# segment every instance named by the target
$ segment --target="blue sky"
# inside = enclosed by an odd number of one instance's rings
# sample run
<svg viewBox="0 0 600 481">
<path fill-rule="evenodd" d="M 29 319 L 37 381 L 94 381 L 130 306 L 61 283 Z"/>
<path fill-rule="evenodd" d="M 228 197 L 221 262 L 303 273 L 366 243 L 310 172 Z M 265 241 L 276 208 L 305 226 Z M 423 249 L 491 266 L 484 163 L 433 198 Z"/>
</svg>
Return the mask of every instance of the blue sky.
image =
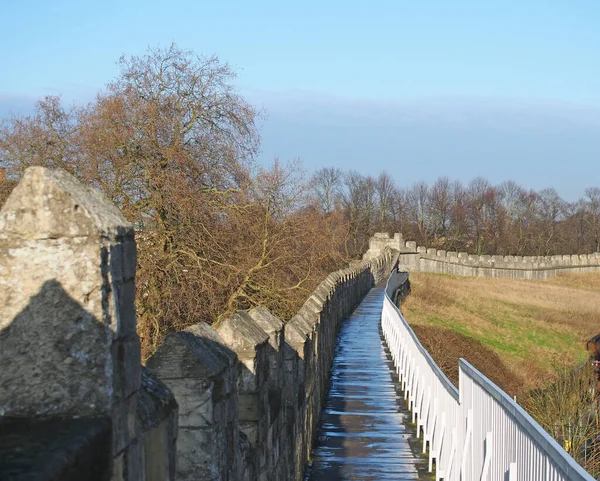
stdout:
<svg viewBox="0 0 600 481">
<path fill-rule="evenodd" d="M 9 111 L 26 112 L 40 95 L 62 94 L 66 101 L 87 101 L 118 73 L 115 63 L 121 54 L 143 54 L 148 46 L 166 46 L 172 42 L 201 54 L 215 54 L 238 70 L 237 86 L 247 99 L 266 109 L 268 116 L 262 125 L 263 143 L 262 162 L 300 157 L 308 170 L 333 165 L 375 174 L 387 169 L 401 186 L 422 179 L 430 182 L 442 174 L 466 182 L 478 174 L 495 183 L 512 179 L 534 190 L 553 185 L 565 198 L 576 200 L 587 186 L 600 184 L 600 2 L 596 0 L 450 1 L 409 2 L 403 1 L 356 2 L 352 1 L 197 1 L 193 2 L 121 1 L 88 2 L 3 0 L 0 10 L 0 117 Z"/>
</svg>

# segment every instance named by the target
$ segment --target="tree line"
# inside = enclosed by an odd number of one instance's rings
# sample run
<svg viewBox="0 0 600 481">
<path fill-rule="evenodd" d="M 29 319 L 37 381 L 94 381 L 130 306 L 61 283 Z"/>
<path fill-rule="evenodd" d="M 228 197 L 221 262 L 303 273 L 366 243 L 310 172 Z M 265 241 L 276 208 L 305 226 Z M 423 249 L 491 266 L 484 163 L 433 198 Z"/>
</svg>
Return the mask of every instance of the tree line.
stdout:
<svg viewBox="0 0 600 481">
<path fill-rule="evenodd" d="M 365 247 L 369 237 L 376 231 L 402 232 L 407 240 L 414 240 L 420 245 L 455 251 L 465 251 L 476 254 L 519 255 L 544 255 L 600 252 L 600 187 L 586 188 L 584 197 L 575 202 L 565 201 L 553 187 L 537 191 L 529 190 L 512 181 L 505 181 L 497 186 L 478 176 L 466 184 L 441 176 L 432 185 L 422 181 L 407 187 L 397 186 L 389 173 L 383 172 L 376 177 L 362 175 L 356 172 L 345 172 L 338 168 L 321 168 L 313 177 L 312 185 L 321 210 L 326 213 L 341 211 L 351 226 L 353 241 L 358 249 Z"/>
<path fill-rule="evenodd" d="M 481 253 L 532 254 L 590 252 L 599 249 L 600 188 L 587 189 L 586 198 L 576 203 L 564 202 L 552 188 L 536 193 L 509 182 L 495 187 L 479 177 L 466 186 L 441 177 L 431 187 L 423 182 L 401 189 L 386 172 L 374 177 L 324 167 L 309 177 L 298 160 L 285 163 L 275 160 L 270 167 L 262 167 L 255 161 L 261 144 L 257 125 L 263 113 L 248 103 L 233 87 L 235 72 L 216 57 L 199 56 L 174 46 L 151 49 L 143 56 L 123 56 L 118 62 L 119 74 L 88 104 L 66 106 L 59 97 L 46 97 L 38 102 L 32 115 L 12 115 L 0 123 L 0 202 L 0 206 L 27 167 L 35 165 L 65 169 L 85 183 L 103 191 L 135 226 L 138 246 L 137 297 L 138 327 L 145 357 L 152 353 L 166 333 L 199 322 L 213 323 L 236 310 L 263 305 L 285 321 L 293 315 L 326 274 L 361 256 L 368 246 L 368 238 L 376 231 L 404 232 L 405 237 L 428 246 Z"/>
<path fill-rule="evenodd" d="M 213 323 L 233 311 L 263 305 L 286 321 L 291 317 L 323 278 L 346 263 L 355 255 L 346 249 L 350 232 L 340 213 L 322 215 L 310 194 L 307 178 L 298 162 L 282 163 L 276 160 L 266 169 L 255 162 L 260 143 L 257 122 L 261 114 L 233 88 L 234 71 L 215 57 L 201 57 L 172 45 L 165 49 L 150 49 L 146 55 L 120 58 L 118 76 L 91 103 L 66 107 L 59 97 L 47 97 L 39 101 L 32 115 L 13 115 L 0 123 L 0 165 L 6 175 L 0 177 L 0 204 L 4 200 L 26 168 L 35 165 L 65 169 L 82 181 L 103 191 L 135 226 L 138 249 L 137 292 L 138 328 L 145 358 L 152 353 L 166 333 L 199 322 Z"/>
</svg>

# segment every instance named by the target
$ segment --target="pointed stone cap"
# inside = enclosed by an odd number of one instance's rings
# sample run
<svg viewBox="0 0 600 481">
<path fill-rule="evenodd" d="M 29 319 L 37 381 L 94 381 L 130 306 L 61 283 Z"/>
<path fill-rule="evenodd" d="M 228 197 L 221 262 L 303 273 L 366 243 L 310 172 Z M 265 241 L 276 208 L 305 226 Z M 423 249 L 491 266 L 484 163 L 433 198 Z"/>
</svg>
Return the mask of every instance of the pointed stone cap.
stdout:
<svg viewBox="0 0 600 481">
<path fill-rule="evenodd" d="M 223 339 L 210 327 L 203 322 L 189 327 L 183 331 L 169 334 L 153 356 L 148 359 L 147 367 L 160 378 L 166 380 L 188 378 L 214 378 L 218 376 L 230 366 L 234 364 L 236 357 L 235 353 L 226 347 Z"/>
<path fill-rule="evenodd" d="M 6 201 L 0 213 L 0 239 L 15 236 L 38 240 L 68 237 L 82 237 L 102 235 L 112 237 L 133 232 L 133 228 L 114 205 L 100 192 L 83 184 L 62 169 L 51 170 L 43 167 L 29 167 Z"/>
<path fill-rule="evenodd" d="M 284 327 L 283 322 L 278 318 L 272 314 L 269 310 L 262 306 L 257 306 L 248 312 L 251 318 L 255 321 L 257 325 L 269 335 L 269 341 L 273 348 L 279 351 L 283 346 L 283 338 L 282 334 Z"/>
<path fill-rule="evenodd" d="M 219 325 L 217 329 L 218 333 L 229 347 L 239 355 L 240 359 L 253 359 L 259 346 L 268 342 L 269 338 L 268 334 L 261 328 L 247 312 L 243 311 L 239 311 L 231 316 L 223 320 Z"/>
<path fill-rule="evenodd" d="M 285 340 L 287 344 L 295 350 L 296 350 L 300 357 L 304 358 L 304 347 L 309 340 L 312 330 L 305 320 L 296 314 L 285 326 Z"/>
<path fill-rule="evenodd" d="M 143 366 L 141 374 L 141 388 L 139 392 L 137 408 L 137 413 L 141 423 L 142 430 L 145 432 L 157 426 L 170 415 L 177 412 L 178 406 L 173 394 L 166 385 L 147 368 Z"/>
</svg>

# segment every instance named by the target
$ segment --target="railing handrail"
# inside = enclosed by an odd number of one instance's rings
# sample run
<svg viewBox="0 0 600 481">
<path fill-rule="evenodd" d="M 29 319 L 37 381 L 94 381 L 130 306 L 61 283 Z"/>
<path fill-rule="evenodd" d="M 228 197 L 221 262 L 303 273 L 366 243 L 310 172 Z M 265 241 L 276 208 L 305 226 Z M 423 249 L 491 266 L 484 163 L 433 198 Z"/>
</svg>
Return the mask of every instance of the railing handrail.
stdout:
<svg viewBox="0 0 600 481">
<path fill-rule="evenodd" d="M 552 436 L 537 423 L 530 414 L 529 414 L 505 392 L 468 362 L 464 358 L 460 358 L 459 363 L 460 369 L 496 400 L 535 441 L 543 452 L 549 456 L 568 479 L 571 479 L 572 470 L 585 479 L 592 476 L 570 456 L 564 457 L 565 451 Z"/>
<path fill-rule="evenodd" d="M 409 376 L 406 392 L 410 392 L 409 404 L 412 401 L 413 418 L 424 430 L 424 442 L 429 442 L 430 456 L 429 466 L 431 470 L 432 457 L 436 459 L 437 479 L 442 478 L 446 480 L 471 479 L 473 475 L 493 479 L 508 474 L 510 481 L 514 480 L 518 469 L 535 477 L 568 481 L 594 481 L 593 477 L 580 465 L 513 399 L 462 357 L 459 361 L 459 389 L 453 385 L 428 353 L 392 299 L 394 292 L 409 278 L 406 272 L 401 277 L 395 268 L 386 282 L 382 320 L 386 341 L 391 343 L 390 350 L 404 384 L 405 376 Z M 433 403 L 433 418 L 429 398 L 425 404 L 423 392 L 450 393 L 452 399 L 445 397 L 444 406 L 439 409 Z M 441 415 L 444 420 L 447 413 L 452 417 L 448 429 L 444 429 L 445 420 L 439 428 L 436 419 Z M 418 366 L 424 367 L 423 360 L 435 375 L 420 373 Z M 517 444 L 532 447 L 523 449 L 505 442 L 510 438 Z M 441 453 L 438 447 L 449 443 L 454 446 L 449 452 L 446 446 Z M 456 436 L 450 432 L 456 432 L 463 446 L 455 446 Z M 473 432 L 468 432 L 468 425 L 473 425 Z M 408 333 L 410 340 L 401 340 Z M 455 466 L 460 465 L 460 474 Z M 436 440 L 432 449 L 432 439 Z M 458 459 L 453 458 L 458 452 Z"/>
<path fill-rule="evenodd" d="M 414 341 L 421 353 L 423 354 L 433 371 L 440 380 L 445 389 L 455 398 L 458 403 L 459 400 L 459 391 L 435 362 L 427 350 L 423 346 L 411 327 L 403 316 L 400 310 L 388 295 L 389 284 L 393 273 L 400 274 L 400 273 L 397 269 L 393 269 L 386 283 L 385 296 L 390 302 L 393 308 L 398 314 L 402 322 Z M 408 279 L 408 272 L 403 272 L 405 279 L 395 287 L 398 287 Z"/>
</svg>

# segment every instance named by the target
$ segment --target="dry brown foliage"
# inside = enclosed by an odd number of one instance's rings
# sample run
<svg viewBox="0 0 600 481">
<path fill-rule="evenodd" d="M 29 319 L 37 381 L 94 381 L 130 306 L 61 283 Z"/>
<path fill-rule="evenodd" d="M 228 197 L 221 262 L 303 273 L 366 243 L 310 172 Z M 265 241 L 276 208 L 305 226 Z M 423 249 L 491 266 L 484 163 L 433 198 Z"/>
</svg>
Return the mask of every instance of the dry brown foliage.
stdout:
<svg viewBox="0 0 600 481">
<path fill-rule="evenodd" d="M 12 191 L 12 190 L 16 184 L 16 182 L 7 179 L 6 172 L 4 168 L 0 168 L 0 209 L 8 197 Z"/>
<path fill-rule="evenodd" d="M 595 388 L 594 375 L 591 364 L 585 364 L 574 370 L 571 366 L 561 366 L 559 361 L 556 367 L 556 380 L 544 388 L 532 390 L 520 399 L 521 404 L 536 420 L 539 424 L 555 438 L 587 471 L 597 477 L 600 473 L 600 447 L 597 442 L 600 435 L 600 426 L 598 420 L 598 394 Z"/>
<path fill-rule="evenodd" d="M 260 141 L 256 124 L 259 113 L 232 88 L 233 71 L 215 57 L 200 57 L 171 45 L 168 49 L 150 49 L 146 56 L 121 58 L 119 76 L 91 104 L 65 109 L 57 97 L 48 97 L 40 101 L 33 116 L 15 116 L 0 125 L 0 165 L 6 167 L 11 181 L 17 180 L 25 168 L 32 165 L 63 168 L 106 193 L 136 227 L 138 247 L 137 293 L 138 327 L 145 358 L 153 352 L 167 332 L 184 328 L 196 322 L 212 323 L 228 313 L 262 304 L 286 321 L 298 309 L 305 298 L 327 274 L 348 260 L 340 255 L 348 239 L 348 224 L 339 213 L 320 213 L 306 193 L 310 190 L 298 163 L 280 164 L 277 160 L 268 170 L 255 167 L 254 160 Z"/>
</svg>

